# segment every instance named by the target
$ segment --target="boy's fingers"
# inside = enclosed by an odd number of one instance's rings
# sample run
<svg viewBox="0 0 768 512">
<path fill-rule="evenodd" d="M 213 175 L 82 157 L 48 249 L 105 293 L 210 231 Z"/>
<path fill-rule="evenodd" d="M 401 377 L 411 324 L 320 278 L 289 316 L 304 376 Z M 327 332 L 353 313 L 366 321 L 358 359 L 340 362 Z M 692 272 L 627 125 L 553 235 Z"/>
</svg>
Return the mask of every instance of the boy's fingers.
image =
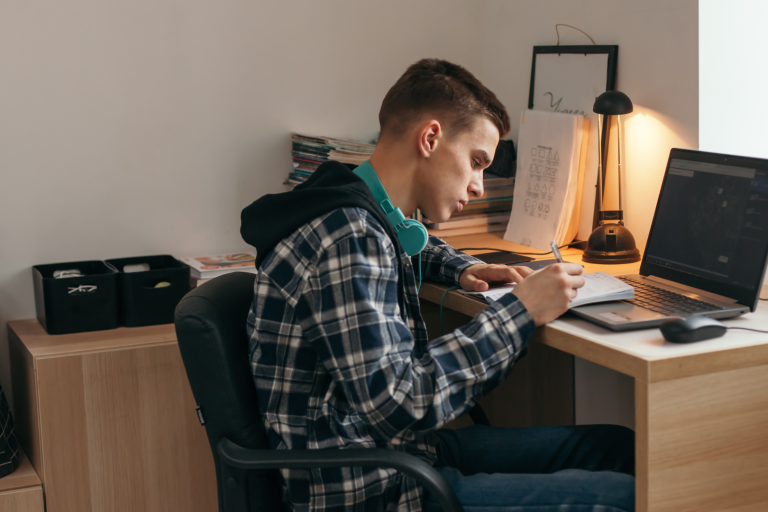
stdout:
<svg viewBox="0 0 768 512">
<path fill-rule="evenodd" d="M 496 267 L 486 267 L 481 274 L 481 278 L 487 281 L 494 282 L 519 282 L 523 279 L 521 275 L 514 267 L 501 266 Z"/>
<path fill-rule="evenodd" d="M 467 277 L 469 287 L 469 291 L 474 291 L 479 292 L 486 291 L 489 286 L 485 281 L 472 274 L 468 274 Z"/>
<path fill-rule="evenodd" d="M 565 271 L 570 275 L 577 276 L 581 275 L 583 272 L 583 268 L 581 265 L 574 263 L 564 263 L 560 264 Z"/>
<path fill-rule="evenodd" d="M 577 289 L 583 287 L 585 284 L 585 278 L 581 276 L 575 276 L 571 278 L 571 286 L 573 289 Z"/>
<path fill-rule="evenodd" d="M 510 267 L 524 278 L 530 275 L 534 272 L 531 268 L 527 267 L 519 267 L 513 266 L 515 267 Z"/>
</svg>

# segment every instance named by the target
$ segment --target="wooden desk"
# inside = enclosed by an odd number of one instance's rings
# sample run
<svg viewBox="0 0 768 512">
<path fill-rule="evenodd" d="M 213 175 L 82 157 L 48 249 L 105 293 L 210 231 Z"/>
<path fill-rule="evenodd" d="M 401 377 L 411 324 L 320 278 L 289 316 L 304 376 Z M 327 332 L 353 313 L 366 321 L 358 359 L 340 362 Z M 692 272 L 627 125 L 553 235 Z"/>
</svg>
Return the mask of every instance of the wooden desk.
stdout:
<svg viewBox="0 0 768 512">
<path fill-rule="evenodd" d="M 535 331 L 531 346 L 543 345 L 596 363 L 633 377 L 635 381 L 635 406 L 637 473 L 637 511 L 768 511 L 768 399 L 768 335 L 734 330 L 722 338 L 686 345 L 666 343 L 657 329 L 615 333 L 580 319 L 567 315 Z M 489 247 L 520 251 L 531 250 L 502 240 L 499 236 L 485 234 L 451 238 L 446 241 L 457 247 Z M 456 292 L 449 292 L 443 306 L 462 314 L 472 316 L 483 309 L 484 304 Z M 728 325 L 768 330 L 768 306 L 761 303 L 756 312 L 737 319 L 725 321 Z M 639 265 L 586 265 L 585 272 L 601 271 L 615 275 L 637 272 Z M 438 303 L 446 287 L 425 282 L 420 295 L 423 300 Z M 581 263 L 579 251 L 571 249 L 563 252 L 564 260 Z"/>
<path fill-rule="evenodd" d="M 216 480 L 212 456 L 204 429 L 199 423 L 195 411 L 195 404 L 179 352 L 173 324 L 54 336 L 47 335 L 36 319 L 8 323 L 17 437 L 42 481 L 48 512 L 157 511 L 178 510 L 207 512 L 218 509 Z"/>
<path fill-rule="evenodd" d="M 18 512 L 44 512 L 44 503 L 41 482 L 30 462 L 22 450 L 20 453 L 20 465 L 12 474 L 0 478 L 0 510 Z"/>
</svg>

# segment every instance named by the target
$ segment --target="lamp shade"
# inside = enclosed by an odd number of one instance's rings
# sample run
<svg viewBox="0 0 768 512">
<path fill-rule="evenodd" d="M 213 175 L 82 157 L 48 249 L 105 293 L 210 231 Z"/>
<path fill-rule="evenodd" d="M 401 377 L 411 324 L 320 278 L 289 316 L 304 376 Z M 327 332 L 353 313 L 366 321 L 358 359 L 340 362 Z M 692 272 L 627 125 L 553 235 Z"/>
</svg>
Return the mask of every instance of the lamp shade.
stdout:
<svg viewBox="0 0 768 512">
<path fill-rule="evenodd" d="M 607 115 L 618 115 L 627 114 L 633 112 L 633 105 L 629 97 L 625 94 L 619 91 L 606 91 L 597 97 L 593 106 L 593 110 L 595 113 Z"/>
</svg>

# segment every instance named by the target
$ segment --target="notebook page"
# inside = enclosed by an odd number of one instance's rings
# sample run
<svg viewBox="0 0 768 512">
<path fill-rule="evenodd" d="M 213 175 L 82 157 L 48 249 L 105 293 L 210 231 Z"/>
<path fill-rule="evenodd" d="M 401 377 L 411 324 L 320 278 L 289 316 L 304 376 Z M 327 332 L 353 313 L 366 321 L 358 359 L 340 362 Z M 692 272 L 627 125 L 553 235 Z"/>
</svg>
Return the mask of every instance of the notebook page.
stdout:
<svg viewBox="0 0 768 512">
<path fill-rule="evenodd" d="M 515 285 L 514 283 L 492 288 L 484 292 L 473 292 L 462 290 L 458 290 L 461 294 L 478 296 L 482 297 L 488 301 L 497 301 L 503 296 L 509 293 L 514 289 Z"/>
<path fill-rule="evenodd" d="M 605 273 L 599 272 L 594 273 L 584 274 L 585 282 L 585 286 L 577 290 L 577 297 L 571 300 L 570 307 L 575 307 L 591 303 L 605 301 L 630 299 L 634 297 L 634 288 L 618 279 Z M 459 290 L 460 293 L 482 297 L 488 301 L 495 301 L 514 290 L 515 284 L 508 284 L 501 286 L 492 288 L 484 292 L 474 292 Z"/>
<path fill-rule="evenodd" d="M 575 307 L 589 303 L 613 300 L 621 300 L 634 297 L 634 288 L 630 285 L 612 276 L 602 272 L 583 274 L 585 281 L 585 286 L 577 290 L 577 297 L 571 300 L 570 307 Z"/>
</svg>

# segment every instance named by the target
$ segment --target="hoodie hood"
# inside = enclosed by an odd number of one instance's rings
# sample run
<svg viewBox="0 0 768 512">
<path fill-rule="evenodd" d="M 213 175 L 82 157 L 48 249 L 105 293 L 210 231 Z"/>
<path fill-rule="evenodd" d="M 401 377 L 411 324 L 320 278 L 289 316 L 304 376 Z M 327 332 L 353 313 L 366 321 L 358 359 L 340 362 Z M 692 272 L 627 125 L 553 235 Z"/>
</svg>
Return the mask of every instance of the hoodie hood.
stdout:
<svg viewBox="0 0 768 512">
<path fill-rule="evenodd" d="M 395 245 L 398 253 L 402 250 L 393 226 L 375 200 L 367 185 L 343 163 L 330 161 L 321 165 L 306 182 L 299 185 L 289 192 L 265 195 L 244 209 L 241 214 L 241 233 L 243 240 L 257 249 L 256 265 L 257 269 L 279 242 L 288 237 L 305 224 L 333 210 L 344 207 L 360 207 L 370 212 L 385 229 Z"/>
<path fill-rule="evenodd" d="M 307 181 L 297 186 L 291 191 L 283 193 L 265 195 L 244 209 L 241 214 L 241 234 L 244 241 L 256 248 L 256 268 L 260 267 L 265 258 L 272 252 L 276 245 L 313 220 L 331 211 L 345 207 L 357 207 L 367 210 L 385 230 L 395 247 L 398 255 L 403 252 L 394 227 L 376 201 L 367 184 L 344 164 L 334 161 L 328 161 L 320 166 Z M 398 275 L 398 296 L 402 313 L 405 314 L 404 287 L 405 283 L 401 261 L 397 257 Z"/>
</svg>

